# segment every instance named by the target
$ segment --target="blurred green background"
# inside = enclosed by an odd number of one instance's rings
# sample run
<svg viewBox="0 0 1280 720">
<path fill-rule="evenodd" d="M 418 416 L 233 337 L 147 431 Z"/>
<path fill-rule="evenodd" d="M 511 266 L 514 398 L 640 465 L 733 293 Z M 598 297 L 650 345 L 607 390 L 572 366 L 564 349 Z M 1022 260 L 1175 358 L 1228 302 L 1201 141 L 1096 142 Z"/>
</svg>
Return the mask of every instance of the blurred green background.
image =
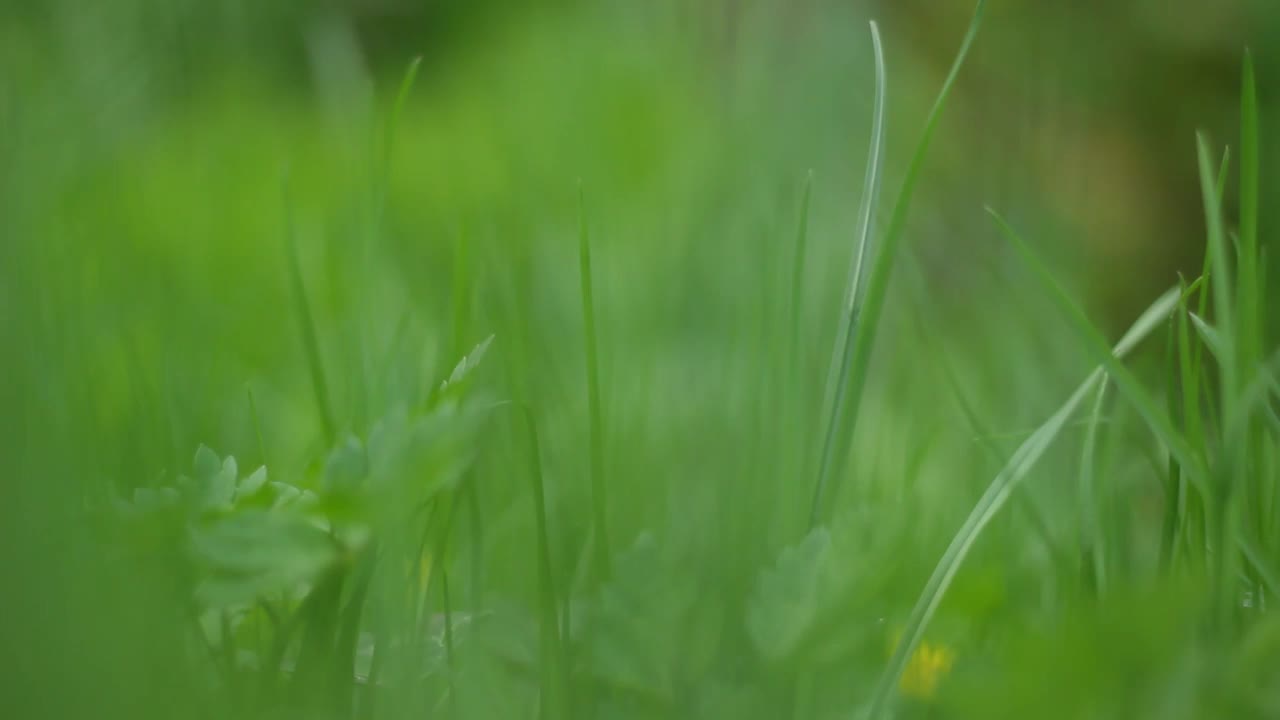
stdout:
<svg viewBox="0 0 1280 720">
<path fill-rule="evenodd" d="M 213 694 L 166 623 L 165 572 L 130 570 L 99 543 L 98 505 L 187 472 L 199 444 L 307 485 L 323 475 L 329 447 L 320 428 L 286 260 L 286 236 L 295 237 L 339 431 L 365 440 L 403 397 L 425 397 L 477 343 L 496 336 L 478 376 L 490 396 L 529 403 L 539 414 L 557 576 L 568 587 L 589 532 L 577 233 L 579 187 L 593 242 L 613 545 L 655 533 L 664 553 L 652 575 L 697 586 L 691 627 L 712 628 L 705 662 L 684 645 L 658 648 L 628 682 L 665 685 L 670 696 L 627 703 L 654 717 L 778 716 L 769 673 L 749 660 L 743 616 L 758 570 L 799 537 L 806 506 L 809 447 L 851 245 L 870 123 L 873 76 L 867 19 L 881 22 L 889 64 L 888 189 L 895 189 L 972 10 L 970 0 L 324 1 L 11 0 L 0 7 L 0 444 L 4 462 L 0 684 L 13 717 L 221 716 Z M 1240 55 L 1255 49 L 1265 138 L 1274 114 L 1273 79 L 1280 76 L 1280 8 L 1269 0 L 995 1 L 942 123 L 913 212 L 868 402 L 874 419 L 857 439 L 860 475 L 876 478 L 849 508 L 877 507 L 886 530 L 847 546 L 892 548 L 898 559 L 859 611 L 882 624 L 897 622 L 994 467 L 954 425 L 935 353 L 941 348 L 1003 449 L 1040 421 L 1089 367 L 982 213 L 989 204 L 1022 224 L 1108 333 L 1116 334 L 1163 289 L 1200 271 L 1204 232 L 1192 133 L 1236 146 Z M 1112 717 L 1049 702 L 1044 674 L 1079 671 L 1084 695 L 1130 697 L 1088 673 L 1089 659 L 1107 651 L 1024 608 L 1071 606 L 1052 544 L 985 544 L 959 585 L 946 634 L 1001 645 L 1007 665 L 971 663 L 940 706 L 915 708 L 923 717 L 974 717 L 984 682 L 1005 683 L 1010 717 Z M 534 604 L 523 436 L 504 417 L 480 434 L 474 468 L 485 541 L 454 553 L 461 607 Z M 1035 512 L 1049 516 L 1048 538 L 1074 539 L 1069 508 L 1070 448 L 1000 537 L 1022 537 Z M 1156 654 L 1189 608 L 1179 601 L 1153 606 L 1137 589 L 1101 623 L 1123 627 Z M 1122 463 L 1118 514 L 1139 528 L 1157 521 L 1158 501 L 1141 458 Z M 788 316 L 789 271 L 801 189 L 811 171 L 814 186 L 801 312 Z M 860 678 L 829 698 L 862 692 L 886 644 L 878 635 L 846 670 Z M 786 337 L 799 338 L 798 382 L 775 376 Z M 422 61 L 399 117 L 391 123 L 397 87 L 414 57 Z M 1263 142 L 1263 208 L 1271 195 L 1279 144 Z M 991 640 L 982 627 L 1000 613 L 1015 640 Z M 1068 670 L 1041 670 L 1047 648 L 1063 646 Z M 468 717 L 516 717 L 493 708 L 461 711 Z M 1119 417 L 1117 438 L 1143 433 Z M 1152 550 L 1135 540 L 1135 565 Z"/>
</svg>

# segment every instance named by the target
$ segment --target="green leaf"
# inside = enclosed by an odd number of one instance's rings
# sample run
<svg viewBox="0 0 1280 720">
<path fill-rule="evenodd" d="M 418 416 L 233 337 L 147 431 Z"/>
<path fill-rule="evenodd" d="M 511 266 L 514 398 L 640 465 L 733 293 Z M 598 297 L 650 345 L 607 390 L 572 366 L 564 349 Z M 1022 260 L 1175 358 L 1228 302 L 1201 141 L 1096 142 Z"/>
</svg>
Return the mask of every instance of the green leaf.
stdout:
<svg viewBox="0 0 1280 720">
<path fill-rule="evenodd" d="M 1220 332 L 1197 314 L 1193 313 L 1188 313 L 1194 327 L 1205 346 L 1209 350 L 1211 355 L 1217 360 L 1221 361 L 1223 350 L 1223 340 Z"/>
<path fill-rule="evenodd" d="M 236 498 L 237 502 L 253 496 L 266 486 L 268 478 L 268 472 L 266 466 L 261 466 L 252 473 L 241 480 L 236 491 Z"/>
<path fill-rule="evenodd" d="M 748 606 L 747 627 L 757 650 L 766 661 L 777 663 L 791 658 L 816 624 L 823 599 L 821 581 L 830 551 L 831 543 L 830 533 L 824 526 L 813 529 L 798 545 L 784 549 L 775 565 L 761 572 Z"/>
<path fill-rule="evenodd" d="M 209 574 L 197 589 L 197 598 L 208 607 L 219 607 L 252 602 L 270 594 L 293 589 L 301 583 L 313 581 L 339 558 L 339 548 L 328 534 L 316 527 L 303 514 L 280 510 L 249 509 L 240 511 L 192 529 L 190 533 L 191 548 L 197 560 L 203 564 Z"/>
<path fill-rule="evenodd" d="M 635 694 L 651 701 L 670 703 L 674 701 L 678 682 L 697 680 L 680 671 L 689 655 L 693 628 L 692 615 L 697 597 L 697 586 L 688 575 L 677 571 L 664 562 L 657 544 L 648 533 L 641 535 L 632 547 L 617 556 L 614 576 L 594 593 L 583 633 L 590 641 L 590 672 L 613 690 Z M 654 578 L 661 578 L 662 590 L 655 593 Z"/>
<path fill-rule="evenodd" d="M 998 227 L 1038 277 L 1055 302 L 1071 322 L 1074 331 L 1120 392 L 1135 408 L 1143 420 L 1202 491 L 1208 488 L 1208 472 L 1201 458 L 1134 375 L 1119 359 L 1126 351 L 1120 351 L 1130 336 L 1126 336 L 1113 352 L 1105 340 L 1089 321 L 1084 312 L 1057 281 L 1026 243 L 998 213 L 988 207 L 988 212 L 995 221 Z M 1145 336 L 1150 329 L 1147 324 L 1164 320 L 1177 304 L 1179 291 L 1175 288 L 1168 291 L 1149 308 L 1130 331 L 1130 335 L 1140 328 L 1146 328 L 1139 336 Z M 1163 312 L 1165 317 L 1156 317 L 1151 314 L 1157 310 Z"/>
<path fill-rule="evenodd" d="M 369 460 L 366 450 L 358 438 L 347 435 L 340 444 L 331 451 L 326 461 L 324 475 L 324 487 L 328 492 L 350 493 L 356 490 L 369 473 Z"/>
<path fill-rule="evenodd" d="M 447 380 L 443 382 L 440 389 L 442 393 L 461 384 L 478 365 L 483 358 L 495 336 L 490 335 L 473 349 L 471 353 L 459 360 Z"/>
<path fill-rule="evenodd" d="M 201 444 L 197 449 L 193 462 L 193 471 L 195 479 L 200 480 L 208 480 L 212 478 L 221 470 L 222 462 L 216 453 L 205 445 Z"/>
<path fill-rule="evenodd" d="M 799 543 L 783 550 L 775 564 L 761 571 L 747 605 L 746 623 L 750 637 L 761 657 L 772 665 L 794 664 L 811 665 L 846 659 L 849 652 L 866 643 L 876 630 L 872 619 L 882 612 L 875 607 L 900 567 L 880 559 L 903 547 L 898 527 L 890 527 L 879 520 L 884 510 L 868 505 L 832 525 L 815 528 Z"/>
</svg>

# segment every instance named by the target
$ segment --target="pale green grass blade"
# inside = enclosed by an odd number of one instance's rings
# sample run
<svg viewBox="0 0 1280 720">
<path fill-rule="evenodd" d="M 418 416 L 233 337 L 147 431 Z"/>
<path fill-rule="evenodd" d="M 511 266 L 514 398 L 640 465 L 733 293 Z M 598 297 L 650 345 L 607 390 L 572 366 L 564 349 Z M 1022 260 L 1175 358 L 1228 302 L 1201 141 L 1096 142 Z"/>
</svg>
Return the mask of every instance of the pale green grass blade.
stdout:
<svg viewBox="0 0 1280 720">
<path fill-rule="evenodd" d="M 1213 357 L 1220 362 L 1223 360 L 1225 342 L 1221 332 L 1210 324 L 1200 316 L 1194 313 L 1189 313 L 1189 318 L 1201 341 Z"/>
<path fill-rule="evenodd" d="M 884 148 L 884 124 L 886 81 L 883 52 L 878 27 L 873 20 L 870 25 L 875 61 L 875 80 L 876 90 L 870 148 L 865 172 L 863 196 L 859 210 L 855 249 L 844 303 L 824 393 L 823 417 L 826 422 L 819 459 L 819 466 L 810 509 L 809 526 L 816 525 L 821 511 L 840 425 L 841 412 L 848 379 L 848 370 L 852 356 L 860 303 L 863 267 L 871 240 L 881 181 L 881 158 Z"/>
<path fill-rule="evenodd" d="M 613 572 L 607 520 L 607 488 L 604 473 L 603 428 L 599 380 L 598 344 L 594 299 L 590 242 L 583 193 L 580 185 L 579 190 L 579 264 L 585 337 L 585 356 L 589 422 L 589 448 L 596 575 L 597 580 L 608 579 Z"/>
<path fill-rule="evenodd" d="M 1181 293 L 1177 315 L 1177 326 L 1179 361 L 1179 378 L 1182 416 L 1181 429 L 1186 435 L 1191 446 L 1199 451 L 1203 460 L 1205 444 L 1200 405 L 1200 374 L 1198 369 L 1203 353 L 1203 343 L 1196 342 L 1193 349 L 1187 301 L 1191 287 Z M 1188 492 L 1186 479 L 1180 477 L 1184 502 L 1181 509 L 1184 546 L 1189 560 L 1198 561 L 1203 560 L 1204 540 L 1205 504 L 1208 499 L 1200 491 Z M 1207 279 L 1202 275 L 1196 282 L 1201 283 Z M 1206 295 L 1205 289 L 1200 288 L 1201 298 Z"/>
<path fill-rule="evenodd" d="M 1098 493 L 1096 478 L 1096 452 L 1098 432 L 1106 399 L 1107 379 L 1105 375 L 1098 386 L 1097 393 L 1089 419 L 1082 451 L 1080 477 L 1082 535 L 1087 539 L 1086 551 L 1091 568 L 1095 592 L 1100 596 L 1106 593 L 1108 582 L 1106 559 L 1106 536 L 1100 516 L 1097 497 Z"/>
<path fill-rule="evenodd" d="M 1234 301 L 1228 249 L 1221 211 L 1221 199 L 1217 188 L 1221 178 L 1214 178 L 1208 143 L 1203 134 L 1197 134 L 1197 151 L 1204 209 L 1207 229 L 1208 251 L 1212 258 L 1214 278 L 1211 283 L 1214 303 L 1214 316 L 1217 326 L 1224 328 L 1234 328 L 1232 306 Z M 1219 349 L 1219 365 L 1221 372 L 1223 397 L 1228 399 L 1236 388 L 1234 359 L 1231 336 L 1227 335 Z"/>
<path fill-rule="evenodd" d="M 848 388 L 838 416 L 850 419 L 840 427 L 841 448 L 845 447 L 856 428 L 861 400 L 865 387 L 871 352 L 885 300 L 898 244 L 904 231 L 911 200 L 933 137 L 948 97 L 980 26 L 985 0 L 978 0 L 968 28 L 955 59 L 934 103 L 900 189 L 868 279 L 867 290 L 861 306 L 860 318 L 855 317 L 856 328 L 851 349 L 852 354 L 842 375 L 848 378 Z M 841 460 L 845 454 L 832 449 L 824 453 L 832 463 Z M 817 492 L 811 517 L 816 518 L 821 511 Z M 829 465 L 819 476 L 838 475 Z"/>
<path fill-rule="evenodd" d="M 406 102 L 415 83 L 422 60 L 422 56 L 416 56 L 410 62 L 403 76 L 386 123 L 383 147 L 382 170 L 384 183 L 379 196 L 379 213 L 383 209 L 382 204 L 385 200 L 386 185 L 391 167 L 391 162 L 394 152 L 395 131 L 399 124 Z"/>
<path fill-rule="evenodd" d="M 950 544 L 930 577 L 907 622 L 900 640 L 878 684 L 865 716 L 872 720 L 886 715 L 896 686 L 908 662 L 919 646 L 925 630 L 961 565 L 981 533 L 1057 437 L 1084 399 L 1103 379 L 1105 371 L 1101 367 L 1094 370 L 1059 409 L 1022 443 L 990 485 Z M 1163 295 L 1143 313 L 1110 353 L 1114 358 L 1121 358 L 1163 322 L 1176 305 L 1178 294 L 1175 289 Z"/>
<path fill-rule="evenodd" d="M 1168 449 L 1194 482 L 1206 483 L 1207 472 L 1199 456 L 1132 372 L 1111 353 L 1105 340 L 1089 321 L 1084 312 L 1013 229 L 996 211 L 987 209 L 1003 234 L 1018 251 L 1027 265 L 1033 270 L 1059 307 L 1070 320 L 1073 328 L 1097 362 L 1103 366 L 1120 393 L 1132 404 L 1144 421 Z M 1176 304 L 1180 293 L 1175 287 L 1165 294 Z"/>
</svg>

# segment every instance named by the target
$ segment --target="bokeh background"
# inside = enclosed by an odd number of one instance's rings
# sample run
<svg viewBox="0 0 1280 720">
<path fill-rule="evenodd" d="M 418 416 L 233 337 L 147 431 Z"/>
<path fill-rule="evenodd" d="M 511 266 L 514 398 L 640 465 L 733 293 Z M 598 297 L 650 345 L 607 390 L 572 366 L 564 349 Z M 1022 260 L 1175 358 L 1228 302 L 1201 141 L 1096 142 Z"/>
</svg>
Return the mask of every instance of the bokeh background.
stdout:
<svg viewBox="0 0 1280 720">
<path fill-rule="evenodd" d="M 972 11 L 970 0 L 568 0 L 537 2 L 490 0 L 115 0 L 0 3 L 0 348 L 5 588 L 1 671 L 18 707 L 84 713 L 105 696 L 159 708 L 188 689 L 139 699 L 122 690 L 145 669 L 112 660 L 123 639 L 147 635 L 148 612 L 72 538 L 82 523 L 84 489 L 110 497 L 186 467 L 199 443 L 305 474 L 321 443 L 285 266 L 284 239 L 292 227 L 313 301 L 336 412 L 359 435 L 395 393 L 431 381 L 490 333 L 497 335 L 493 382 L 547 410 L 546 451 L 568 549 L 583 540 L 584 470 L 574 447 L 583 430 L 576 244 L 579 187 L 596 247 L 603 373 L 619 507 L 616 536 L 629 539 L 662 517 L 720 567 L 724 587 L 741 589 L 760 558 L 793 534 L 786 521 L 755 533 L 774 497 L 766 488 L 795 458 L 742 451 L 770 432 L 768 358 L 782 335 L 801 334 L 810 397 L 820 389 L 860 197 L 873 88 L 868 19 L 881 23 L 889 67 L 888 188 L 895 188 Z M 1122 329 L 1163 288 L 1199 273 L 1204 238 L 1193 131 L 1235 146 L 1241 53 L 1255 49 L 1264 127 L 1271 127 L 1280 68 L 1280 8 L 1270 0 L 995 0 L 937 137 L 910 223 L 905 263 L 891 299 L 887 380 L 875 387 L 877 468 L 912 465 L 914 437 L 938 437 L 928 359 L 919 357 L 912 309 L 922 307 L 978 404 L 1010 430 L 1031 426 L 1084 366 L 1083 355 L 1037 321 L 1040 299 L 982 212 L 990 204 L 1017 221 L 1110 333 Z M 811 253 L 800 324 L 788 330 L 785 300 L 800 189 L 812 171 Z M 489 495 L 499 532 L 489 545 L 495 567 L 520 567 L 521 525 L 503 499 L 519 481 L 504 480 Z M 398 85 L 414 57 L 420 71 L 393 128 L 389 120 Z M 1280 144 L 1263 144 L 1263 208 L 1272 194 Z M 257 426 L 247 421 L 246 388 L 254 392 L 270 457 L 258 457 Z M 742 511 L 705 527 L 694 519 L 730 496 Z M 935 556 L 950 520 L 917 544 L 918 568 Z M 523 570 L 492 581 L 517 596 L 533 582 Z M 992 362 L 1015 338 L 1025 361 L 1012 368 Z M 694 499 L 673 511 L 673 487 Z M 93 672 L 60 672 L 68 657 Z"/>
</svg>

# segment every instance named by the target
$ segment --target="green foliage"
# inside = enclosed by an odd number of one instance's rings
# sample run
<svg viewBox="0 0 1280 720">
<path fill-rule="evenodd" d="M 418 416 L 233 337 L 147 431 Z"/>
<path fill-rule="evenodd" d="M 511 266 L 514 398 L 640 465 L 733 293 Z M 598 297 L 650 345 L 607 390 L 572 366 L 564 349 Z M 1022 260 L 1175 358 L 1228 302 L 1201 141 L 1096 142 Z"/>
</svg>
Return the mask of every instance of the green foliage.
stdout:
<svg viewBox="0 0 1280 720">
<path fill-rule="evenodd" d="M 216 84 L 196 66 L 143 79 L 153 54 L 182 46 L 161 27 L 147 52 L 94 59 L 86 49 L 42 68 L 0 70 L 0 361 L 7 482 L 0 550 L 13 565 L 0 620 L 8 716 L 396 720 L 400 718 L 1267 718 L 1280 714 L 1280 466 L 1280 357 L 1269 322 L 1265 101 L 1245 56 L 1236 179 L 1203 134 L 1196 155 L 1208 252 L 1200 275 L 1157 297 L 1114 342 L 1051 254 L 991 212 L 1011 247 L 985 250 L 924 164 L 957 142 L 950 117 L 973 118 L 975 86 L 960 77 L 986 4 L 980 1 L 932 106 L 923 106 L 900 32 L 866 27 L 843 3 L 776 17 L 760 4 L 728 2 L 740 34 L 699 46 L 699 21 L 666 4 L 604 3 L 497 24 L 480 50 L 436 50 L 405 63 L 363 68 L 366 27 L 323 12 L 295 29 L 306 46 L 313 88 L 230 72 Z M 1062 218 L 1014 192 L 1009 216 L 1036 236 Z M 0 56 L 33 57 L 42 45 L 0 19 L 0 39 L 25 38 Z M 175 8 L 177 27 L 208 14 L 211 33 L 232 11 Z M 901 303 L 892 279 L 901 265 L 913 271 L 915 303 Z M 89 12 L 30 20 L 99 31 Z M 893 131 L 927 110 L 922 134 L 906 147 Z M 192 81 L 180 98 L 157 93 L 171 75 Z M 891 207 L 879 207 L 881 177 L 901 184 Z M 148 3 L 126 3 L 138 17 L 160 22 Z M 1164 356 L 1144 340 L 1164 330 Z M 386 86 L 385 103 L 360 89 Z"/>
</svg>

